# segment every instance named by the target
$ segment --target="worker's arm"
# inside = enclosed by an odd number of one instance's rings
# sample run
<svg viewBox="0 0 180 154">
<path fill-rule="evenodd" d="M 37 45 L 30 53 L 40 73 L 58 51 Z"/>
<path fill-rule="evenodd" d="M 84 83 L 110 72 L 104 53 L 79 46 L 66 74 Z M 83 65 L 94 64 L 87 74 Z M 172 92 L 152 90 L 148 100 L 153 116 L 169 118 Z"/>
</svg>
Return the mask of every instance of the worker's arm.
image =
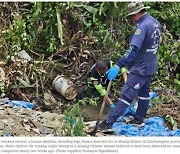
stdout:
<svg viewBox="0 0 180 154">
<path fill-rule="evenodd" d="M 123 77 L 124 83 L 127 81 L 127 69 L 123 67 L 122 69 L 121 67 L 121 72 Z"/>
<path fill-rule="evenodd" d="M 110 100 L 109 96 L 104 96 L 107 98 L 105 98 L 107 103 L 110 104 L 112 104 L 113 103 L 111 99 Z"/>
<path fill-rule="evenodd" d="M 132 61 L 133 61 L 139 51 L 139 49 L 135 46 L 131 45 L 133 46 L 130 46 L 128 50 L 126 52 L 119 60 L 116 64 L 117 65 L 115 65 L 108 70 L 108 79 L 110 80 L 114 80 L 122 67 L 126 66 Z"/>
<path fill-rule="evenodd" d="M 133 61 L 139 51 L 140 50 L 136 47 L 137 46 L 131 45 L 127 51 L 125 53 L 119 60 L 116 65 L 120 68 L 124 67 L 125 65 L 126 67 L 128 63 L 129 64 L 132 60 Z"/>
<path fill-rule="evenodd" d="M 127 73 L 125 71 L 122 75 L 124 80 L 124 83 L 126 83 L 127 79 Z"/>
<path fill-rule="evenodd" d="M 96 89 L 100 94 L 101 96 L 105 96 L 106 94 L 106 92 L 105 87 L 104 87 L 100 84 L 97 83 L 97 81 L 92 83 L 94 84 L 94 85 Z M 108 97 L 110 96 L 106 96 L 106 98 L 105 98 L 108 104 L 112 104 L 112 102 L 110 98 Z"/>
<path fill-rule="evenodd" d="M 101 96 L 105 96 L 106 92 L 105 87 L 103 87 L 100 83 L 99 85 L 98 81 L 93 81 L 94 86 L 98 92 L 99 92 Z"/>
</svg>

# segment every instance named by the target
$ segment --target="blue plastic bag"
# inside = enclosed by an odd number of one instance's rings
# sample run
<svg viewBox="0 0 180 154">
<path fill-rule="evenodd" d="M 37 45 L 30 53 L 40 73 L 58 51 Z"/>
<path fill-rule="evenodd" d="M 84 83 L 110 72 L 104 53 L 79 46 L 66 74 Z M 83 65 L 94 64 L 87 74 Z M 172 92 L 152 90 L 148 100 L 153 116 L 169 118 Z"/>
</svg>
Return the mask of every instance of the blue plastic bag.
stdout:
<svg viewBox="0 0 180 154">
<path fill-rule="evenodd" d="M 139 136 L 139 132 L 138 128 L 134 127 L 134 126 L 122 123 L 115 123 L 112 128 L 116 133 L 117 134 L 121 136 L 121 135 L 130 136 Z"/>
<path fill-rule="evenodd" d="M 130 106 L 126 109 L 122 115 L 123 116 L 130 116 L 128 115 L 134 116 L 136 113 L 135 107 L 134 109 L 136 103 L 138 102 L 134 101 L 133 101 Z M 157 93 L 155 92 L 149 92 L 150 98 L 150 99 L 154 99 L 157 98 Z M 150 101 L 149 103 L 149 107 L 152 107 L 152 103 Z"/>
<path fill-rule="evenodd" d="M 169 128 L 165 127 L 164 122 L 164 118 L 160 117 L 151 117 L 145 120 L 145 126 L 138 128 L 129 124 L 125 124 L 124 121 L 124 120 L 128 118 L 126 117 L 121 116 L 118 120 L 112 127 L 116 134 L 118 134 L 120 136 L 124 135 L 127 136 L 180 136 L 180 129 L 174 130 L 176 131 L 169 130 Z"/>
<path fill-rule="evenodd" d="M 150 99 L 154 99 L 157 98 L 157 93 L 155 92 L 149 92 L 150 98 Z"/>
<path fill-rule="evenodd" d="M 10 103 L 14 106 L 21 107 L 28 108 L 32 109 L 35 108 L 35 104 L 34 104 L 30 102 L 23 101 L 11 100 L 7 100 L 3 103 L 7 104 Z"/>
<path fill-rule="evenodd" d="M 123 112 L 122 116 L 129 116 L 130 115 L 134 116 L 136 113 L 136 109 L 135 111 L 134 107 L 136 103 L 137 102 L 132 102 L 130 106 Z"/>
<path fill-rule="evenodd" d="M 10 133 L 6 133 L 5 132 L 4 137 L 12 137 L 14 136 Z"/>
</svg>

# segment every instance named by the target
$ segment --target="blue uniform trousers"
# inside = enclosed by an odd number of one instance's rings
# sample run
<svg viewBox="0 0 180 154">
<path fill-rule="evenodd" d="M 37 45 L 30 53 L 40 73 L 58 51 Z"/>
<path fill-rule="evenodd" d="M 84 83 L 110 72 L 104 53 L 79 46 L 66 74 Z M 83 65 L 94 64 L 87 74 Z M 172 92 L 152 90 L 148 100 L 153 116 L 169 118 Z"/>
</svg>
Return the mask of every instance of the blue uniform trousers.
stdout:
<svg viewBox="0 0 180 154">
<path fill-rule="evenodd" d="M 149 102 L 150 96 L 149 98 L 150 85 L 152 76 L 143 76 L 135 74 L 130 73 L 128 77 L 127 81 L 123 87 L 122 91 L 121 92 L 119 100 L 116 104 L 116 106 L 108 115 L 106 119 L 107 122 L 112 125 L 112 124 L 116 122 L 116 121 L 122 114 L 130 104 L 136 96 L 137 94 L 139 97 L 138 106 L 135 117 L 138 120 L 143 121 L 143 120 L 146 115 L 148 110 Z"/>
</svg>

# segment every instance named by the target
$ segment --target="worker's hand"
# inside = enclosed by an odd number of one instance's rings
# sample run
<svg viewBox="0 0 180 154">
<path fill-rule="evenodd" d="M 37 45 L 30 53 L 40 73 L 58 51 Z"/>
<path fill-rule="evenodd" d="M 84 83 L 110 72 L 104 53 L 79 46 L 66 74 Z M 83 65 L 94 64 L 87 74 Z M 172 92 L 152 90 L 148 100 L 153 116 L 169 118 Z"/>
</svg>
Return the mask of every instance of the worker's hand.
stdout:
<svg viewBox="0 0 180 154">
<path fill-rule="evenodd" d="M 113 103 L 108 106 L 111 108 L 115 108 L 115 103 L 114 105 Z"/>
<path fill-rule="evenodd" d="M 112 81 L 113 80 L 115 79 L 119 72 L 120 68 L 116 65 L 112 67 L 107 71 L 108 77 L 108 79 Z"/>
</svg>

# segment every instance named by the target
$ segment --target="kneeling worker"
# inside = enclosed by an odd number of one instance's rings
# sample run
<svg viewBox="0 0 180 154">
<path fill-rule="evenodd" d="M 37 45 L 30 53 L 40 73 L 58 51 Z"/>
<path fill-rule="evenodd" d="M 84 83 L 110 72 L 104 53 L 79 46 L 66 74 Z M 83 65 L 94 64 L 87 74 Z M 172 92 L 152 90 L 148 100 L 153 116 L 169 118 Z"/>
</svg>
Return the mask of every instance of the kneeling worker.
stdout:
<svg viewBox="0 0 180 154">
<path fill-rule="evenodd" d="M 107 73 L 106 73 L 113 65 L 112 66 L 112 61 L 108 60 L 100 60 L 96 62 L 97 63 L 93 65 L 88 75 L 87 81 L 88 87 L 88 91 L 89 89 L 92 93 L 92 95 L 99 96 L 97 95 L 104 96 L 105 96 L 106 92 L 106 89 L 108 85 L 109 81 L 109 79 L 107 77 Z M 115 106 L 111 99 L 110 99 L 108 95 L 106 98 L 107 103 L 109 104 L 110 108 L 114 108 Z M 127 78 L 126 69 L 122 67 L 121 72 L 123 75 L 124 80 L 126 83 Z"/>
</svg>

